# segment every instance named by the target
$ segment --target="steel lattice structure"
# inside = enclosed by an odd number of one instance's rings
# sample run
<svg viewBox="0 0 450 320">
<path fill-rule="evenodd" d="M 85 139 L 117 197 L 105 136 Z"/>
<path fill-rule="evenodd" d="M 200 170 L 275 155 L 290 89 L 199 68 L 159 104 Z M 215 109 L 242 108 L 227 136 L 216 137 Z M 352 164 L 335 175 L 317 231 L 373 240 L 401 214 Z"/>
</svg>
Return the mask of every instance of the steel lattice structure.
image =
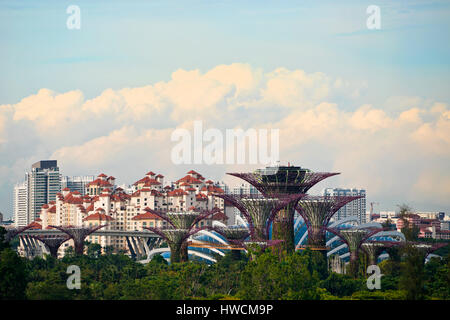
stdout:
<svg viewBox="0 0 450 320">
<path fill-rule="evenodd" d="M 342 207 L 348 203 L 362 197 L 360 196 L 308 196 L 299 200 L 296 208 L 297 210 L 303 218 L 307 226 L 308 232 L 308 245 L 319 248 L 322 247 L 325 251 L 326 237 L 326 232 L 324 229 L 328 224 L 333 215 Z"/>
<path fill-rule="evenodd" d="M 286 194 L 274 195 L 270 198 L 265 197 L 257 194 L 237 195 L 225 194 L 217 194 L 215 195 L 229 202 L 239 210 L 246 219 L 249 224 L 250 237 L 254 241 L 262 241 L 269 240 L 269 228 L 276 214 L 290 203 L 295 202 L 304 196 L 304 194 L 294 194 L 288 195 Z"/>
<path fill-rule="evenodd" d="M 4 237 L 4 240 L 7 244 L 8 243 L 16 236 L 24 231 L 29 229 L 33 227 L 32 225 L 27 225 L 27 226 L 11 229 L 6 230 L 6 233 Z"/>
<path fill-rule="evenodd" d="M 282 166 L 281 169 L 276 172 L 267 173 L 263 170 L 258 170 L 252 173 L 226 173 L 228 174 L 242 179 L 249 183 L 253 186 L 265 196 L 274 196 L 278 194 L 283 194 L 285 193 L 290 194 L 307 193 L 309 189 L 319 182 L 329 177 L 340 174 L 339 173 L 317 172 L 313 172 L 303 168 L 295 169 L 298 167 L 285 167 L 290 170 L 283 170 Z"/>
<path fill-rule="evenodd" d="M 147 208 L 146 211 L 153 213 L 168 223 L 168 226 L 160 228 L 156 227 L 143 227 L 157 234 L 167 242 L 171 252 L 171 263 L 180 262 L 186 262 L 188 259 L 188 250 L 187 239 L 191 236 L 202 230 L 209 229 L 209 227 L 202 227 L 198 228 L 196 224 L 221 210 L 217 208 L 200 212 L 198 211 L 193 211 L 177 213 L 165 213 L 152 210 Z"/>
<path fill-rule="evenodd" d="M 304 168 L 291 166 L 281 166 L 279 167 L 272 167 L 257 170 L 252 173 L 227 173 L 230 175 L 240 178 L 254 186 L 260 193 L 267 197 L 274 197 L 281 194 L 306 194 L 310 188 L 319 182 L 329 177 L 339 174 L 340 173 L 314 172 Z M 282 244 L 286 251 L 291 252 L 295 250 L 295 236 L 294 225 L 295 203 L 290 203 L 282 210 L 280 210 L 273 220 L 272 231 L 272 239 L 284 240 Z"/>
<path fill-rule="evenodd" d="M 371 237 L 380 232 L 387 229 L 382 228 L 360 229 L 350 229 L 340 230 L 325 227 L 324 229 L 336 235 L 344 241 L 347 245 L 349 250 L 350 256 L 350 273 L 352 276 L 356 276 L 358 269 L 358 264 L 359 252 L 363 243 L 367 241 Z"/>
<path fill-rule="evenodd" d="M 30 237 L 40 241 L 45 244 L 48 248 L 52 257 L 56 258 L 58 257 L 57 253 L 60 246 L 66 241 L 70 239 L 70 237 L 69 236 L 63 237 L 55 237 L 35 236 L 31 235 Z"/>
<path fill-rule="evenodd" d="M 69 226 L 65 227 L 61 226 L 55 226 L 51 225 L 50 227 L 55 228 L 67 234 L 74 242 L 74 247 L 76 255 L 83 255 L 84 251 L 84 244 L 85 238 L 94 232 L 106 226 L 106 225 L 101 225 L 93 227 L 77 227 Z"/>
<path fill-rule="evenodd" d="M 218 233 L 227 239 L 229 243 L 236 244 L 242 244 L 245 240 L 250 234 L 249 229 L 244 227 L 215 227 L 210 229 L 212 230 L 210 231 L 214 231 Z M 232 255 L 233 259 L 238 260 L 241 256 L 241 252 L 238 250 L 232 250 Z"/>
<path fill-rule="evenodd" d="M 368 256 L 370 265 L 376 265 L 378 257 L 381 253 L 387 249 L 400 244 L 400 242 L 392 241 L 368 241 L 364 243 L 363 243 L 361 248 Z"/>
</svg>

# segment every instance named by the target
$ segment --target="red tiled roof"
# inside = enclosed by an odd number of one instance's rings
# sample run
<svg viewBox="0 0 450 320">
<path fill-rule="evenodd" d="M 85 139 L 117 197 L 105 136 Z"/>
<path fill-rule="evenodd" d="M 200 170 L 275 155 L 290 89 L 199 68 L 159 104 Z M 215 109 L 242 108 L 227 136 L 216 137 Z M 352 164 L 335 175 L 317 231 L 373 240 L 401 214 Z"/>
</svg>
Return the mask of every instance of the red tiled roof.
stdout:
<svg viewBox="0 0 450 320">
<path fill-rule="evenodd" d="M 34 221 L 28 225 L 32 227 L 29 229 L 42 229 L 42 225 L 38 223 L 35 221 Z"/>
<path fill-rule="evenodd" d="M 62 191 L 70 191 L 70 189 L 66 187 L 67 188 L 62 189 Z"/>
<path fill-rule="evenodd" d="M 155 173 L 151 171 L 147 173 L 146 172 L 146 176 L 150 176 L 148 175 L 153 176 L 155 175 Z"/>
<path fill-rule="evenodd" d="M 172 191 L 169 191 L 167 192 L 167 196 L 179 196 L 188 195 L 188 193 L 181 189 L 176 189 Z"/>
<path fill-rule="evenodd" d="M 148 211 L 146 210 L 149 208 L 145 208 L 146 212 L 142 214 L 137 215 L 132 218 L 132 220 L 163 220 L 160 217 L 155 214 Z"/>
<path fill-rule="evenodd" d="M 108 187 L 112 187 L 112 184 L 107 181 L 99 179 L 97 179 L 91 182 L 87 185 L 88 187 L 91 186 Z"/>
<path fill-rule="evenodd" d="M 70 193 L 65 196 L 67 197 L 64 197 L 64 201 L 65 203 L 74 204 L 83 204 L 83 200 L 82 197 L 80 197 L 74 196 L 74 193 Z"/>
<path fill-rule="evenodd" d="M 202 181 L 189 175 L 186 175 L 186 176 L 182 178 L 175 182 L 178 183 L 176 184 L 183 182 L 191 184 L 201 184 L 202 182 Z"/>
<path fill-rule="evenodd" d="M 147 176 L 135 182 L 133 185 L 143 184 L 156 185 L 160 185 L 161 183 L 154 179 Z"/>
<path fill-rule="evenodd" d="M 51 207 L 48 211 L 50 213 L 56 213 L 56 206 L 55 205 Z"/>
<path fill-rule="evenodd" d="M 221 211 L 215 214 L 210 218 L 213 220 L 217 220 L 224 221 L 228 220 L 228 218 L 225 213 L 224 213 Z"/>
</svg>

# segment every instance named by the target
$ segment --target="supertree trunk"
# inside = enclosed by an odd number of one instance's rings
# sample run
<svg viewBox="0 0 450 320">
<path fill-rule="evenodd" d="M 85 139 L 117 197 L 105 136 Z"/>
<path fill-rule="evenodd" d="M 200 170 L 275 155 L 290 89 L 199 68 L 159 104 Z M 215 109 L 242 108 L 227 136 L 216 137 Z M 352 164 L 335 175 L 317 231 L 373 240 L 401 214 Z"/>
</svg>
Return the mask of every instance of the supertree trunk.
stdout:
<svg viewBox="0 0 450 320">
<path fill-rule="evenodd" d="M 168 243 L 170 249 L 171 257 L 170 255 L 170 260 L 171 264 L 174 263 L 187 262 L 188 260 L 188 249 L 187 244 L 188 243 L 185 242 L 181 243 Z"/>
<path fill-rule="evenodd" d="M 348 274 L 354 278 L 356 278 L 358 273 L 359 266 L 358 259 L 358 253 L 355 251 L 354 251 L 350 253 L 350 257 L 349 268 Z"/>
<path fill-rule="evenodd" d="M 287 252 L 288 254 L 295 251 L 295 243 L 294 220 L 294 209 L 292 205 L 288 205 L 286 208 L 279 211 L 274 220 L 272 226 L 272 239 L 277 240 L 282 240 L 279 245 L 281 250 Z"/>
<path fill-rule="evenodd" d="M 188 245 L 186 241 L 180 246 L 180 261 L 183 262 L 187 262 L 189 260 L 188 253 Z"/>
</svg>

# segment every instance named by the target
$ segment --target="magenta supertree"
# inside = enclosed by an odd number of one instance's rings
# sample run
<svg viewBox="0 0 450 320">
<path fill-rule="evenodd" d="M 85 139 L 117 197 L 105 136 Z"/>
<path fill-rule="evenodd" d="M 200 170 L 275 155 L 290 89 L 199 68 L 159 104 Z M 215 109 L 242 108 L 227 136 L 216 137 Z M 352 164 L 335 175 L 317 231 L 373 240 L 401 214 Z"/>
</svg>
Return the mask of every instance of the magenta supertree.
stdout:
<svg viewBox="0 0 450 320">
<path fill-rule="evenodd" d="M 157 216 L 168 223 L 168 225 L 163 227 L 144 227 L 144 228 L 157 234 L 166 241 L 170 249 L 171 255 L 170 259 L 171 263 L 182 262 L 188 261 L 188 238 L 202 230 L 209 229 L 209 227 L 198 227 L 197 224 L 201 221 L 221 211 L 217 207 L 211 210 L 179 212 L 161 212 L 152 210 L 148 208 L 145 210 Z"/>
<path fill-rule="evenodd" d="M 378 257 L 382 252 L 400 244 L 400 242 L 396 241 L 379 241 L 373 240 L 375 241 L 368 241 L 362 244 L 362 249 L 367 255 L 369 260 L 369 264 L 372 265 L 376 265 Z"/>
<path fill-rule="evenodd" d="M 299 200 L 296 208 L 297 210 L 303 218 L 307 226 L 308 234 L 308 245 L 322 251 L 326 256 L 326 232 L 324 228 L 328 225 L 331 218 L 339 209 L 348 203 L 356 199 L 361 198 L 361 196 L 307 196 Z"/>
<path fill-rule="evenodd" d="M 292 194 L 272 195 L 271 197 L 267 197 L 257 194 L 236 195 L 226 194 L 216 194 L 216 196 L 221 198 L 230 203 L 240 211 L 247 221 L 249 225 L 250 237 L 252 241 L 264 241 L 269 240 L 270 227 L 272 222 L 278 211 L 282 209 L 290 203 L 295 203 L 305 195 L 303 194 Z"/>
<path fill-rule="evenodd" d="M 227 241 L 231 244 L 240 244 L 242 243 L 247 239 L 250 234 L 249 229 L 245 227 L 214 227 L 210 229 L 210 230 L 218 233 L 227 239 Z M 238 250 L 231 250 L 232 252 L 232 258 L 236 260 L 240 259 L 241 255 L 240 251 Z"/>
<path fill-rule="evenodd" d="M 351 276 L 356 277 L 358 272 L 358 262 L 359 254 L 362 244 L 366 242 L 369 238 L 382 231 L 387 230 L 383 228 L 352 229 L 339 230 L 331 228 L 325 227 L 324 229 L 336 235 L 344 241 L 347 245 L 349 250 L 350 256 L 350 264 L 349 273 Z"/>
<path fill-rule="evenodd" d="M 78 255 L 83 255 L 84 251 L 84 242 L 87 236 L 96 231 L 106 226 L 106 225 L 101 225 L 93 227 L 84 227 L 62 226 L 55 226 L 51 225 L 50 227 L 57 229 L 63 232 L 69 236 L 69 238 L 73 240 L 75 253 Z"/>
<path fill-rule="evenodd" d="M 58 258 L 58 250 L 61 245 L 66 241 L 70 239 L 69 235 L 64 237 L 58 236 L 49 236 L 51 237 L 43 236 L 32 236 L 34 235 L 30 236 L 30 237 L 40 241 L 45 244 L 48 248 L 50 252 L 50 255 L 55 258 Z"/>
<path fill-rule="evenodd" d="M 240 178 L 244 180 L 253 186 L 263 195 L 267 197 L 273 197 L 282 194 L 305 194 L 316 184 L 326 178 L 339 174 L 340 173 L 317 172 L 313 172 L 307 169 L 296 166 L 280 166 L 276 167 L 271 167 L 257 170 L 251 173 L 227 173 L 233 176 Z M 272 227 L 272 239 L 276 239 L 283 240 L 283 249 L 292 253 L 295 249 L 295 234 L 294 227 L 295 203 L 289 203 L 274 217 Z"/>
</svg>

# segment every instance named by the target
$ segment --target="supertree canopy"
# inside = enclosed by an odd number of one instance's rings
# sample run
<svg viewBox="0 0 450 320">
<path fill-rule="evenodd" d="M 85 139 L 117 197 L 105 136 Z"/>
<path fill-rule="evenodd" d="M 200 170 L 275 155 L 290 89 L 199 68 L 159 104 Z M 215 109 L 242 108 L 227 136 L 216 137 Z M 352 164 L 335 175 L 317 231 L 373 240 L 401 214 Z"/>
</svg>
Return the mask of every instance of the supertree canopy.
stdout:
<svg viewBox="0 0 450 320">
<path fill-rule="evenodd" d="M 62 236 L 64 237 L 58 236 L 54 237 L 38 236 L 30 236 L 33 238 L 40 241 L 45 244 L 48 248 L 52 257 L 56 258 L 58 257 L 57 253 L 60 245 L 71 238 L 68 236 Z"/>
<path fill-rule="evenodd" d="M 368 241 L 364 243 L 363 242 L 362 247 L 363 251 L 368 255 L 369 259 L 369 264 L 372 265 L 376 265 L 378 257 L 381 253 L 389 248 L 390 248 L 399 244 L 399 242 L 395 241 Z"/>
<path fill-rule="evenodd" d="M 197 227 L 198 223 L 216 213 L 220 209 L 216 208 L 211 210 L 201 211 L 173 212 L 163 213 L 146 208 L 145 210 L 156 215 L 169 224 L 164 227 L 146 227 L 144 228 L 157 234 L 166 241 L 170 249 L 171 255 L 170 259 L 171 263 L 182 262 L 188 261 L 188 246 L 187 239 L 198 232 L 208 228 Z"/>
<path fill-rule="evenodd" d="M 250 235 L 249 229 L 245 227 L 215 227 L 210 230 L 217 232 L 224 237 L 232 244 L 238 244 L 242 245 L 242 244 L 246 238 Z M 241 254 L 239 250 L 232 250 L 232 257 L 236 260 L 240 258 Z"/>
<path fill-rule="evenodd" d="M 10 229 L 7 230 L 5 235 L 4 238 L 4 242 L 9 243 L 14 237 L 23 232 L 33 227 L 31 224 L 23 227 L 22 227 Z"/>
<path fill-rule="evenodd" d="M 260 169 L 256 170 L 252 173 L 227 173 L 230 175 L 243 179 L 252 185 L 265 196 L 272 196 L 285 193 L 290 194 L 307 193 L 309 189 L 322 180 L 331 176 L 339 174 L 340 173 L 313 172 L 308 169 L 302 168 L 298 166 L 278 166 L 274 167 L 268 167 L 264 169 Z"/>
<path fill-rule="evenodd" d="M 326 250 L 325 246 L 326 242 L 326 233 L 325 229 L 333 215 L 343 206 L 352 201 L 361 197 L 362 196 L 307 196 L 298 201 L 297 210 L 303 218 L 307 226 L 308 234 L 308 245 L 317 249 L 322 249 L 326 255 Z"/>
<path fill-rule="evenodd" d="M 106 226 L 106 225 L 101 225 L 93 227 L 88 227 L 58 226 L 49 226 L 55 228 L 63 232 L 69 236 L 74 242 L 74 250 L 77 255 L 83 255 L 84 251 L 84 242 L 87 236 L 96 231 Z"/>
<path fill-rule="evenodd" d="M 272 197 L 282 194 L 306 194 L 310 188 L 325 178 L 339 174 L 340 173 L 313 172 L 307 169 L 296 166 L 276 166 L 263 169 L 259 169 L 251 173 L 227 173 L 245 180 L 253 186 L 266 197 Z M 295 251 L 295 236 L 294 225 L 295 203 L 288 203 L 284 209 L 280 210 L 273 220 L 272 233 L 272 238 L 282 240 L 284 249 L 290 252 Z"/>
<path fill-rule="evenodd" d="M 331 228 L 323 228 L 333 233 L 342 239 L 347 245 L 349 249 L 350 257 L 350 266 L 349 273 L 354 277 L 356 277 L 358 270 L 358 264 L 359 252 L 362 245 L 365 242 L 371 237 L 380 232 L 386 229 L 381 228 L 353 229 L 338 230 Z"/>
<path fill-rule="evenodd" d="M 272 195 L 271 197 L 267 197 L 257 194 L 236 195 L 226 194 L 217 194 L 215 195 L 233 204 L 242 214 L 246 219 L 249 224 L 250 236 L 252 241 L 269 240 L 269 228 L 277 212 L 283 208 L 289 203 L 298 201 L 305 194 L 294 194 Z"/>
</svg>

